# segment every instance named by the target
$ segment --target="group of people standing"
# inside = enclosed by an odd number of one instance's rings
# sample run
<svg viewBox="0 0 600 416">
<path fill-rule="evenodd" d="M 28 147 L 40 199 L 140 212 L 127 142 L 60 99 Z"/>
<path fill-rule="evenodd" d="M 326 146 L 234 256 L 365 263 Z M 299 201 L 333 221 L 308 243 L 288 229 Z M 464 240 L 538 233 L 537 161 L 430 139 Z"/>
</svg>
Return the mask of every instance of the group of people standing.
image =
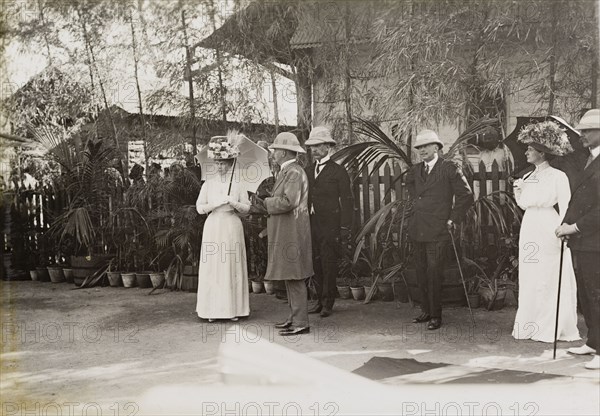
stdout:
<svg viewBox="0 0 600 416">
<path fill-rule="evenodd" d="M 512 335 L 517 339 L 530 339 L 543 342 L 554 342 L 555 334 L 558 340 L 575 341 L 580 339 L 577 323 L 577 306 L 579 302 L 588 331 L 586 344 L 580 347 L 568 348 L 569 353 L 579 355 L 594 355 L 593 359 L 584 366 L 589 369 L 600 369 L 600 269 L 598 262 L 600 251 L 600 213 L 598 199 L 600 192 L 600 109 L 593 109 L 586 112 L 575 128 L 580 132 L 582 145 L 590 151 L 587 161 L 581 165 L 572 189 L 566 173 L 552 167 L 549 162 L 556 157 L 562 157 L 573 151 L 567 136 L 556 123 L 550 121 L 525 127 L 517 140 L 527 145 L 526 160 L 536 168 L 514 183 L 514 192 L 517 203 L 525 211 L 522 222 L 519 239 L 519 305 Z M 559 307 L 557 312 L 557 300 L 560 295 Z"/>
<path fill-rule="evenodd" d="M 204 227 L 202 247 L 212 247 L 201 254 L 199 270 L 199 283 L 197 309 L 198 316 L 212 322 L 216 319 L 229 319 L 235 321 L 249 314 L 246 256 L 242 223 L 237 214 L 262 213 L 267 216 L 268 259 L 265 280 L 281 281 L 285 283 L 290 312 L 288 318 L 275 325 L 283 336 L 310 333 L 308 313 L 319 313 L 322 318 L 331 315 L 337 291 L 336 282 L 342 241 L 351 235 L 353 199 L 348 172 L 330 158 L 336 143 L 327 127 L 315 127 L 304 145 L 311 147 L 314 162 L 305 169 L 298 163 L 297 156 L 306 152 L 295 135 L 289 132 L 280 133 L 269 147 L 271 158 L 280 168 L 268 197 L 261 199 L 256 197 L 251 205 L 243 181 L 231 181 L 233 162 L 238 155 L 234 145 L 220 144 L 218 152 L 209 152 L 208 157 L 215 160 L 219 174 L 203 185 L 196 206 L 199 214 L 209 214 Z M 306 280 L 314 275 L 318 300 L 309 308 Z"/>
<path fill-rule="evenodd" d="M 199 269 L 199 283 L 197 310 L 199 318 L 236 320 L 250 313 L 243 227 L 238 215 L 258 211 L 267 215 L 268 257 L 265 279 L 285 282 L 290 312 L 286 319 L 274 325 L 282 336 L 310 333 L 309 313 L 318 313 L 323 317 L 331 316 L 336 295 L 336 281 L 342 242 L 351 236 L 353 200 L 349 176 L 345 169 L 330 158 L 336 143 L 327 127 L 314 127 L 305 145 L 310 148 L 314 161 L 304 170 L 297 161 L 298 154 L 307 153 L 293 133 L 280 133 L 269 147 L 272 160 L 281 167 L 269 196 L 251 205 L 242 182 L 230 183 L 231 171 L 236 154 L 234 146 L 223 148 L 208 158 L 216 159 L 219 175 L 203 186 L 197 201 L 197 211 L 208 215 L 203 234 L 203 246 L 210 243 L 219 249 L 202 254 Z M 527 145 L 527 161 L 535 167 L 534 171 L 515 182 L 515 198 L 520 207 L 525 210 L 521 228 L 519 246 L 519 303 L 513 336 L 547 342 L 553 341 L 562 239 L 568 241 L 562 255 L 562 279 L 558 334 L 559 340 L 572 341 L 580 339 L 577 327 L 577 306 L 578 298 L 588 329 L 588 340 L 584 346 L 567 350 L 574 354 L 596 354 L 586 368 L 600 368 L 600 269 L 597 262 L 600 249 L 599 191 L 600 109 L 587 111 L 576 128 L 581 132 L 581 141 L 591 154 L 572 190 L 567 175 L 549 165 L 549 159 L 572 152 L 567 136 L 558 125 L 529 126 L 520 133 L 519 141 Z M 473 193 L 459 166 L 439 156 L 444 144 L 433 130 L 423 130 L 418 134 L 414 146 L 423 160 L 410 168 L 405 182 L 415 205 L 408 232 L 414 247 L 414 259 L 421 296 L 421 313 L 412 322 L 425 323 L 430 331 L 442 327 L 442 303 L 441 294 L 443 274 L 456 227 L 474 201 Z M 306 280 L 314 275 L 318 300 L 309 309 Z"/>
</svg>

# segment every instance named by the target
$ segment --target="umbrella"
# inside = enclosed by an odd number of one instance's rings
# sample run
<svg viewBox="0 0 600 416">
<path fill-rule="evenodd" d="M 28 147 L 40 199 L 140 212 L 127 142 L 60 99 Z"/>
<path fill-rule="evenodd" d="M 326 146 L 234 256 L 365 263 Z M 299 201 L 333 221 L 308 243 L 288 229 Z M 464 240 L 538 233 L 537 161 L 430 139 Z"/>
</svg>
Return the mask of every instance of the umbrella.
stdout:
<svg viewBox="0 0 600 416">
<path fill-rule="evenodd" d="M 549 163 L 554 167 L 566 173 L 570 182 L 571 188 L 573 188 L 578 172 L 588 156 L 588 150 L 584 148 L 579 139 L 581 134 L 560 117 L 552 116 L 528 117 L 517 117 L 517 123 L 514 130 L 504 139 L 503 143 L 508 147 L 512 154 L 515 163 L 513 172 L 513 176 L 520 178 L 534 169 L 533 165 L 528 164 L 524 153 L 527 149 L 527 145 L 517 141 L 519 133 L 524 126 L 533 123 L 547 121 L 552 121 L 556 123 L 565 130 L 571 145 L 575 151 L 567 155 L 555 158 Z"/>
<path fill-rule="evenodd" d="M 267 150 L 259 146 L 244 135 L 240 134 L 228 137 L 231 143 L 239 148 L 239 155 L 235 160 L 231 178 L 230 187 L 233 181 L 244 182 L 246 189 L 250 192 L 255 192 L 260 184 L 266 179 L 272 176 L 269 164 L 269 155 Z M 209 147 L 205 147 L 197 154 L 196 158 L 202 169 L 202 180 L 206 180 L 217 174 L 217 170 L 216 164 L 213 159 L 209 159 L 207 153 Z"/>
</svg>

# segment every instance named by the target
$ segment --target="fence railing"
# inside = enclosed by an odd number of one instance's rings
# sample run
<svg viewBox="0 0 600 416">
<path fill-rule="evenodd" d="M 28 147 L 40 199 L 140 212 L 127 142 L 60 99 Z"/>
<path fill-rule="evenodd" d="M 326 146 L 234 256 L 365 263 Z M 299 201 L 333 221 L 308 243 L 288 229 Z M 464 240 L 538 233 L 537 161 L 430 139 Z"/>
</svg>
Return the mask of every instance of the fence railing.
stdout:
<svg viewBox="0 0 600 416">
<path fill-rule="evenodd" d="M 365 167 L 353 184 L 356 222 L 363 224 L 371 218 L 382 206 L 398 199 L 408 198 L 408 193 L 403 178 L 399 178 L 403 172 L 400 166 L 396 164 L 392 165 L 386 164 L 380 171 L 369 176 Z M 505 171 L 501 171 L 497 162 L 493 161 L 490 169 L 486 171 L 486 165 L 481 161 L 479 165 L 479 171 L 466 176 L 476 199 L 481 195 L 487 195 L 496 191 L 504 191 L 508 189 L 507 184 L 509 173 Z"/>
</svg>

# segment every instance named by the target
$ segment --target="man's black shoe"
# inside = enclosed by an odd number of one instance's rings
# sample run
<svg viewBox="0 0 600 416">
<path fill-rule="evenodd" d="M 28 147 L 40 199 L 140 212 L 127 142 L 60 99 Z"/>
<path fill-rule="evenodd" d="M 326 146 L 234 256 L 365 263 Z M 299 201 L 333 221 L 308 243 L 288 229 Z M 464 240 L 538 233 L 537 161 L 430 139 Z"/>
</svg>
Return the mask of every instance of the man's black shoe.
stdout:
<svg viewBox="0 0 600 416">
<path fill-rule="evenodd" d="M 322 305 L 321 304 L 317 304 L 308 310 L 308 313 L 311 314 L 320 313 L 322 309 Z"/>
<path fill-rule="evenodd" d="M 327 317 L 331 315 L 332 314 L 332 310 L 331 309 L 323 308 L 321 312 L 320 311 L 320 316 L 323 317 Z"/>
<path fill-rule="evenodd" d="M 292 322 L 288 321 L 284 321 L 286 322 L 277 323 L 273 326 L 276 328 L 281 329 L 286 329 L 292 326 Z"/>
<path fill-rule="evenodd" d="M 429 314 L 423 313 L 417 317 L 413 319 L 413 323 L 421 323 L 429 321 L 431 318 L 431 316 Z"/>
<path fill-rule="evenodd" d="M 297 335 L 306 334 L 310 333 L 310 327 L 306 326 L 308 327 L 291 327 L 287 329 L 281 330 L 278 335 L 285 336 L 292 336 Z"/>
<path fill-rule="evenodd" d="M 442 326 L 442 322 L 441 318 L 432 318 L 429 322 L 428 326 L 427 327 L 428 330 L 434 330 L 438 329 Z"/>
</svg>

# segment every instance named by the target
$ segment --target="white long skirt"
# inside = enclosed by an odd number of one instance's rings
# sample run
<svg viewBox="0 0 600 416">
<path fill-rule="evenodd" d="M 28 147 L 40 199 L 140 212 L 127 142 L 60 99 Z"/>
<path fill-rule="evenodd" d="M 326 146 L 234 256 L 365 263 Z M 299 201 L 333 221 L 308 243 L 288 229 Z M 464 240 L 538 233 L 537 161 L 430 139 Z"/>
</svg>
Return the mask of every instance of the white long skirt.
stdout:
<svg viewBox="0 0 600 416">
<path fill-rule="evenodd" d="M 204 226 L 199 268 L 199 276 L 196 311 L 200 318 L 209 319 L 230 319 L 236 317 L 248 316 L 250 311 L 249 306 L 249 294 L 245 243 L 242 222 L 233 211 L 222 211 L 216 210 L 209 215 Z"/>
<path fill-rule="evenodd" d="M 525 212 L 522 222 L 519 241 L 519 304 L 512 335 L 517 339 L 530 339 L 543 342 L 554 342 L 554 337 L 558 288 L 561 241 L 553 234 L 560 220 L 556 211 L 551 208 L 528 208 Z M 577 296 L 576 283 L 570 250 L 565 244 L 563 261 L 558 329 L 558 340 L 573 341 L 580 339 L 577 323 Z"/>
</svg>

